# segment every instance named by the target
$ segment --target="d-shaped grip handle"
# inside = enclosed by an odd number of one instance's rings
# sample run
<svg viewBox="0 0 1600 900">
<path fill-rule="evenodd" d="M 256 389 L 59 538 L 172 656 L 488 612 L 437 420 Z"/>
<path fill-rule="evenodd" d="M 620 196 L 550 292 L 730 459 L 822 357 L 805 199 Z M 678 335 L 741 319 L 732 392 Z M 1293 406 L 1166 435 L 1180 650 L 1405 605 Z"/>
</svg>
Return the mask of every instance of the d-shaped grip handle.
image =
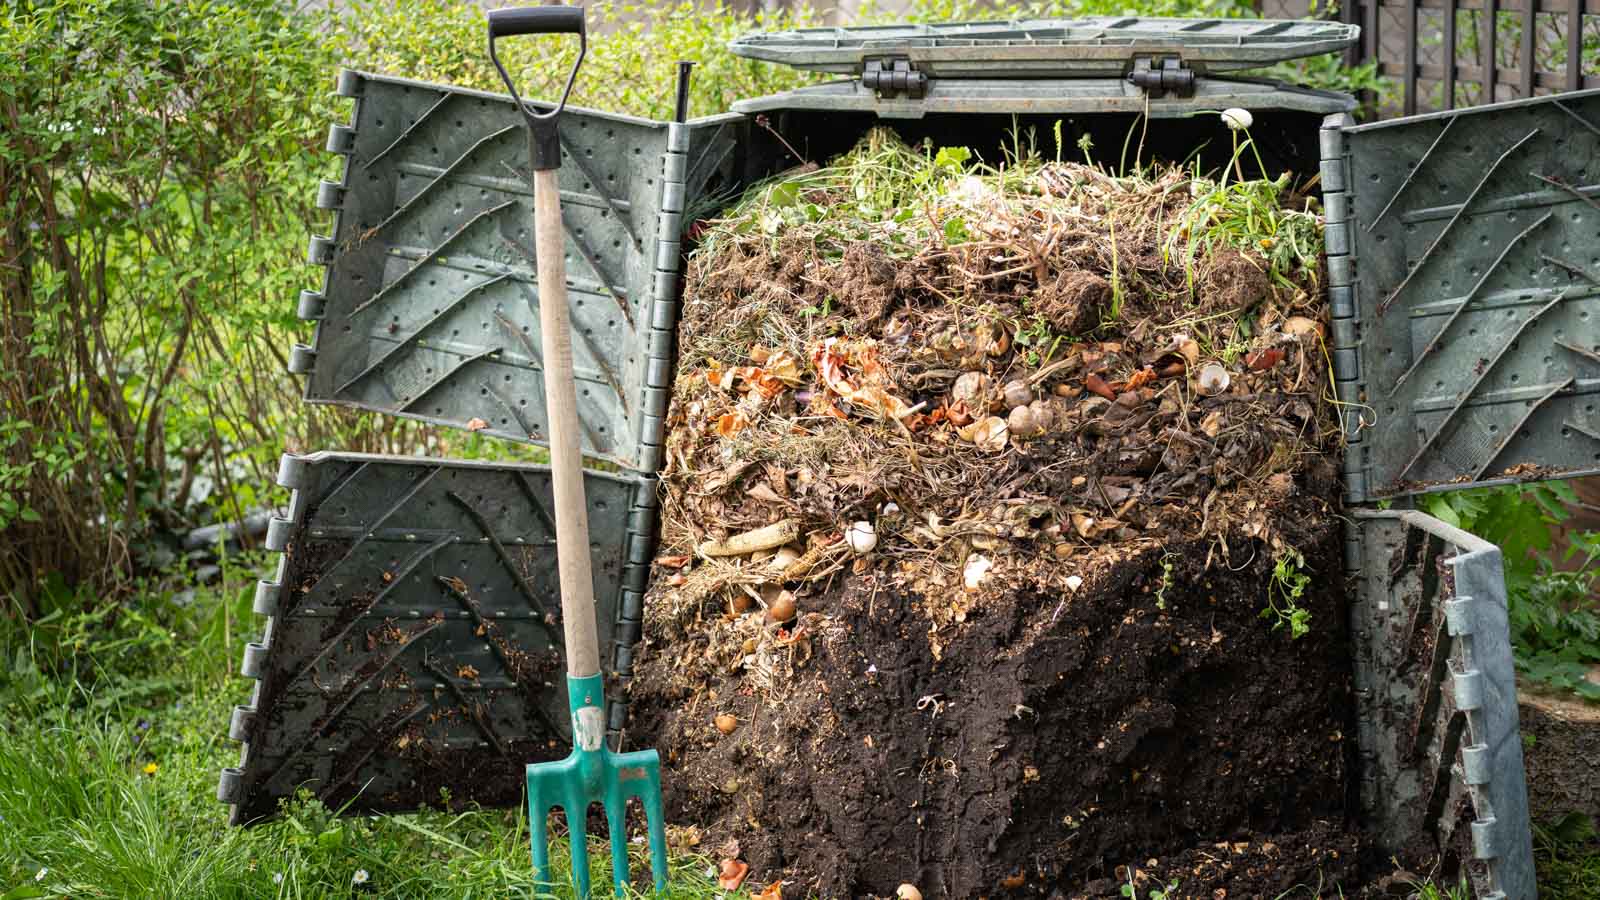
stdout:
<svg viewBox="0 0 1600 900">
<path fill-rule="evenodd" d="M 497 9 L 487 12 L 490 38 L 530 34 L 571 33 L 584 34 L 585 28 L 583 8 L 566 6 L 545 6 L 539 7 Z"/>
<path fill-rule="evenodd" d="M 557 121 L 566 104 L 586 52 L 586 37 L 584 9 L 573 6 L 545 6 L 525 8 L 497 9 L 488 13 L 488 49 L 490 57 L 525 120 L 528 129 L 531 167 L 535 171 L 552 170 L 560 166 L 560 148 Z M 497 38 L 519 35 L 564 33 L 579 35 L 579 49 L 561 96 L 554 109 L 541 113 L 533 112 L 522 99 L 496 52 Z"/>
</svg>

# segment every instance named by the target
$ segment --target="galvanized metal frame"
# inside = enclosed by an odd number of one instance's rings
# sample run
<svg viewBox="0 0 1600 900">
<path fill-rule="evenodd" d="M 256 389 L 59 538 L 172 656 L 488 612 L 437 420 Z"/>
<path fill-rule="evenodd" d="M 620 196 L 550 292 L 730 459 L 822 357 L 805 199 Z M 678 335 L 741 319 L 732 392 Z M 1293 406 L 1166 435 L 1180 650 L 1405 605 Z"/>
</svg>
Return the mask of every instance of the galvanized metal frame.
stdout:
<svg viewBox="0 0 1600 900">
<path fill-rule="evenodd" d="M 1357 591 L 1350 609 L 1354 654 L 1361 806 L 1369 830 L 1391 853 L 1405 850 L 1419 834 L 1433 838 L 1442 850 L 1460 850 L 1480 900 L 1531 900 L 1537 895 L 1501 553 L 1494 545 L 1419 512 L 1359 510 L 1347 533 L 1346 572 Z"/>
</svg>

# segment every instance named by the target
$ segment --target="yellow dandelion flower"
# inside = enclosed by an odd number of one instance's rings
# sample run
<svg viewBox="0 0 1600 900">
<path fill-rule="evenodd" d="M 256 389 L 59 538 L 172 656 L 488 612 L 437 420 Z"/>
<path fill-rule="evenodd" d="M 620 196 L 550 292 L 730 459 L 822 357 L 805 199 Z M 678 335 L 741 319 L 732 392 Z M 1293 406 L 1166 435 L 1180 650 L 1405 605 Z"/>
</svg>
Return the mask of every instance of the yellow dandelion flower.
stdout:
<svg viewBox="0 0 1600 900">
<path fill-rule="evenodd" d="M 143 773 L 148 776 L 153 776 L 159 771 L 159 765 L 153 761 L 147 763 L 143 768 Z"/>
</svg>

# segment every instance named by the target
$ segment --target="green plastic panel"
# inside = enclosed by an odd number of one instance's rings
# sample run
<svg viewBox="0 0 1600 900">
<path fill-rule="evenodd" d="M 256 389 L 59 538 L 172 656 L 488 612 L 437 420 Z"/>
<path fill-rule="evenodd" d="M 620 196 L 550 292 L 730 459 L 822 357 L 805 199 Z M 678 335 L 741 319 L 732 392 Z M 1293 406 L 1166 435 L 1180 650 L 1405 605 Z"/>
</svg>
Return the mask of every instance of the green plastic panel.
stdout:
<svg viewBox="0 0 1600 900">
<path fill-rule="evenodd" d="M 246 647 L 241 673 L 258 681 L 250 704 L 236 708 L 228 734 L 245 745 L 239 766 L 224 770 L 217 790 L 238 823 L 261 820 L 301 787 L 348 813 L 408 810 L 450 798 L 483 806 L 516 806 L 522 797 L 525 762 L 561 756 L 571 743 L 561 676 L 559 599 L 548 471 L 544 467 L 323 453 L 285 457 L 278 481 L 295 492 L 289 516 L 272 521 L 267 546 L 285 552 L 276 578 L 261 583 L 255 610 L 268 618 L 263 639 Z M 544 443 L 543 387 L 524 134 L 509 97 L 347 71 L 338 75 L 337 94 L 356 100 L 350 123 L 332 126 L 327 149 L 346 157 L 340 182 L 321 183 L 316 205 L 334 212 L 331 236 L 312 238 L 308 261 L 327 268 L 321 290 L 302 292 L 298 313 L 316 326 L 313 342 L 293 348 L 288 368 L 307 377 L 306 397 L 481 432 L 490 437 Z M 584 450 L 623 467 L 622 476 L 585 470 L 602 645 L 608 675 L 624 686 L 631 674 L 656 526 L 655 480 L 674 360 L 680 237 L 687 203 L 731 189 L 748 127 L 736 114 L 665 124 L 568 108 L 563 119 L 562 196 Z M 626 704 L 612 700 L 607 725 L 615 741 L 626 721 Z"/>
<path fill-rule="evenodd" d="M 346 71 L 338 78 L 337 93 L 355 100 L 351 123 L 332 126 L 327 148 L 346 157 L 341 182 L 323 182 L 316 202 L 335 213 L 331 236 L 311 238 L 309 262 L 328 267 L 323 287 L 301 295 L 299 315 L 317 323 L 313 343 L 294 347 L 289 369 L 306 376 L 307 401 L 340 404 L 477 431 L 502 439 L 545 443 L 546 429 L 526 137 L 513 102 L 506 96 Z M 685 165 L 674 179 L 664 169 L 674 133 L 686 154 L 689 127 L 568 107 L 562 118 L 563 165 L 560 172 L 578 401 L 585 454 L 640 471 L 655 468 L 646 445 L 658 445 L 665 396 L 651 378 L 670 362 L 670 348 L 659 345 L 662 298 L 672 313 Z"/>
<path fill-rule="evenodd" d="M 267 547 L 283 553 L 277 576 L 259 585 L 254 609 L 267 618 L 262 639 L 246 647 L 240 673 L 257 682 L 250 704 L 235 709 L 229 735 L 245 744 L 239 766 L 223 771 L 218 798 L 232 805 L 235 824 L 262 820 L 302 787 L 336 810 L 399 811 L 440 804 L 446 790 L 453 803 L 511 807 L 521 803 L 525 763 L 565 756 L 570 745 L 551 488 L 547 467 L 325 453 L 283 458 L 278 482 L 293 489 L 291 510 L 268 527 Z M 654 481 L 590 472 L 585 474 L 600 635 L 608 674 L 625 677 L 631 672 L 631 646 L 639 634 L 640 593 L 647 576 L 654 517 Z M 611 726 L 620 726 L 626 708 L 613 702 Z"/>
<path fill-rule="evenodd" d="M 1497 547 L 1418 511 L 1359 511 L 1347 529 L 1346 569 L 1355 593 L 1350 607 L 1362 823 L 1378 849 L 1387 854 L 1458 858 L 1479 900 L 1535 900 L 1536 886 L 1502 556 Z"/>
<path fill-rule="evenodd" d="M 1588 91 L 1325 131 L 1324 187 L 1344 196 L 1329 204 L 1328 242 L 1335 323 L 1336 362 L 1352 445 L 1346 466 L 1359 500 L 1501 480 L 1564 477 L 1600 472 L 1600 91 Z"/>
<path fill-rule="evenodd" d="M 931 78 L 1069 78 L 1122 75 L 1130 68 L 1133 56 L 1177 56 L 1197 72 L 1216 72 L 1254 68 L 1284 60 L 1342 50 L 1357 39 L 1359 27 L 1338 22 L 1247 19 L 1184 19 L 1127 16 L 1072 19 L 1039 19 L 987 22 L 803 29 L 753 34 L 732 41 L 729 48 L 739 56 L 824 72 L 859 73 L 870 58 L 903 57 Z"/>
</svg>

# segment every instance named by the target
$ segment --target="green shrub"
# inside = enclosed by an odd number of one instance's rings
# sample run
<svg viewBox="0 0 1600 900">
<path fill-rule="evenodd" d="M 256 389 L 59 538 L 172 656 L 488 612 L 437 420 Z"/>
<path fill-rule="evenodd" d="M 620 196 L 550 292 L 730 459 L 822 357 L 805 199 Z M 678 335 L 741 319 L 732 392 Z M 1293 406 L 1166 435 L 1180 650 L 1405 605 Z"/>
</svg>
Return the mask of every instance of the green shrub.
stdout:
<svg viewBox="0 0 1600 900">
<path fill-rule="evenodd" d="M 1419 506 L 1435 517 L 1498 545 L 1502 552 L 1508 600 L 1508 617 L 1519 676 L 1594 700 L 1600 700 L 1600 686 L 1586 679 L 1591 666 L 1600 665 L 1600 605 L 1595 600 L 1594 586 L 1600 575 L 1600 533 L 1569 532 L 1566 559 L 1582 559 L 1575 571 L 1561 571 L 1554 563 L 1553 529 L 1569 518 L 1569 505 L 1578 499 L 1563 481 L 1477 489 L 1425 495 Z"/>
<path fill-rule="evenodd" d="M 277 375 L 293 292 L 305 279 L 295 251 L 307 234 L 306 186 L 324 164 L 310 150 L 329 112 L 308 83 L 323 81 L 334 59 L 312 19 L 270 0 L 146 4 L 127 0 L 43 0 L 9 5 L 0 60 L 0 343 L 0 406 L 6 427 L 0 431 L 0 585 L 36 612 L 38 578 L 55 571 L 70 583 L 114 581 L 127 570 L 130 547 L 153 514 L 188 497 L 196 465 L 213 461 L 214 480 L 253 477 L 251 449 L 276 443 L 290 385 Z"/>
</svg>

